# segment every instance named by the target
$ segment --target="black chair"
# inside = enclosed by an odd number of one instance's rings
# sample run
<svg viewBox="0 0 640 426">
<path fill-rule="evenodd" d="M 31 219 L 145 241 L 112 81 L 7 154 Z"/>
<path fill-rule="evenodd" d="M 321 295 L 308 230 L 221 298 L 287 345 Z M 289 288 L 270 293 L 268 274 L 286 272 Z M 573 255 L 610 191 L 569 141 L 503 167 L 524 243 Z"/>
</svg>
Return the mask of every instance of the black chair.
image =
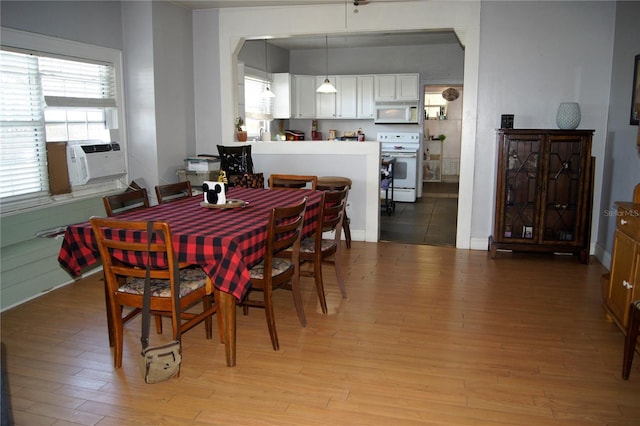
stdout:
<svg viewBox="0 0 640 426">
<path fill-rule="evenodd" d="M 236 181 L 246 174 L 253 174 L 254 170 L 251 153 L 251 145 L 233 146 L 227 146 L 217 145 L 218 152 L 220 157 L 220 169 L 225 171 L 229 186 L 236 186 Z"/>
</svg>

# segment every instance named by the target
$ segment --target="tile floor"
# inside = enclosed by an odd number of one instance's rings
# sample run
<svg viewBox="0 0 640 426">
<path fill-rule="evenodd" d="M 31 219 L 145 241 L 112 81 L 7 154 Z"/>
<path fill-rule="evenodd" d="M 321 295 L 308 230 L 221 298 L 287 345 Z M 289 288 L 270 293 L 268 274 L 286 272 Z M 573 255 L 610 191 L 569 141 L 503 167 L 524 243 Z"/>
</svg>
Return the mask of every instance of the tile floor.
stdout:
<svg viewBox="0 0 640 426">
<path fill-rule="evenodd" d="M 381 212 L 380 225 L 380 240 L 416 244 L 442 246 L 455 246 L 458 199 L 458 183 L 425 183 L 422 197 L 415 203 L 395 203 L 395 210 L 390 216 L 385 212 Z"/>
</svg>

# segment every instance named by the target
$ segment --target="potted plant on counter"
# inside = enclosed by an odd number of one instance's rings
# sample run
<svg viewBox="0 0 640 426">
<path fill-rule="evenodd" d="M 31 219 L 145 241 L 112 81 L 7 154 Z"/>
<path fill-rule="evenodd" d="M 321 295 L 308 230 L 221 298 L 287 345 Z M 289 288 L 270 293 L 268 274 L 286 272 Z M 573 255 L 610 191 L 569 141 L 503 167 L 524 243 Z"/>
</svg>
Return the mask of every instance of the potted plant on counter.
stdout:
<svg viewBox="0 0 640 426">
<path fill-rule="evenodd" d="M 238 116 L 235 120 L 236 133 L 236 137 L 239 142 L 246 142 L 247 140 L 247 131 L 244 129 L 243 124 L 244 126 L 244 121 L 242 117 Z"/>
</svg>

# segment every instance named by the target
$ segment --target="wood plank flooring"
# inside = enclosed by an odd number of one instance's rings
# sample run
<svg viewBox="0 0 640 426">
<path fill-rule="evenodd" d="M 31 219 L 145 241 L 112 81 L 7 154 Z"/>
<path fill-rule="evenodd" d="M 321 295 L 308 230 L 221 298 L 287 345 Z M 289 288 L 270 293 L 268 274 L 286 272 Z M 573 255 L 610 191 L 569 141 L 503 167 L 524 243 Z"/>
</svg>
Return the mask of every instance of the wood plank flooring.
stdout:
<svg viewBox="0 0 640 426">
<path fill-rule="evenodd" d="M 180 378 L 151 386 L 144 383 L 138 369 L 139 319 L 126 327 L 123 368 L 114 371 L 112 354 L 108 344 L 101 274 L 96 274 L 1 314 L 1 337 L 6 350 L 10 399 L 16 425 L 356 425 L 640 425 L 640 355 L 636 357 L 629 382 L 621 379 L 623 334 L 603 315 L 600 278 L 605 269 L 595 258 L 586 266 L 573 257 L 500 253 L 493 261 L 486 252 L 419 245 L 353 242 L 352 250 L 344 250 L 348 299 L 341 299 L 332 268 L 324 269 L 329 315 L 322 316 L 310 278 L 303 278 L 307 328 L 300 327 L 289 291 L 276 291 L 275 308 L 281 351 L 272 351 L 263 311 L 238 316 L 237 367 L 225 367 L 224 347 L 216 337 L 206 341 L 202 324 L 183 336 L 183 365 Z"/>
</svg>

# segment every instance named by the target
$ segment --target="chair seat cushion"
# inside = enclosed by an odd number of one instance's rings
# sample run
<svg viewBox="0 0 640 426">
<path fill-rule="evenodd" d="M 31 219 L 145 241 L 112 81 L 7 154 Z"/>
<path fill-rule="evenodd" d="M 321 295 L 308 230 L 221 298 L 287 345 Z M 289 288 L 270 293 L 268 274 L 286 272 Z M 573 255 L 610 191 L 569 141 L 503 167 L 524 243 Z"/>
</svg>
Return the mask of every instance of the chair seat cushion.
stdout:
<svg viewBox="0 0 640 426">
<path fill-rule="evenodd" d="M 272 277 L 279 275 L 285 272 L 291 268 L 293 268 L 293 263 L 288 259 L 278 258 L 274 258 L 272 262 Z M 264 262 L 260 262 L 249 270 L 251 279 L 264 279 Z"/>
<path fill-rule="evenodd" d="M 307 253 L 315 253 L 315 238 L 311 237 L 305 239 L 301 241 L 301 246 L 300 251 Z M 333 240 L 323 239 L 321 245 L 321 251 L 325 251 L 335 246 L 336 242 Z"/>
<path fill-rule="evenodd" d="M 206 275 L 202 269 L 197 268 L 180 269 L 180 296 L 182 297 L 206 285 Z M 170 280 L 166 279 L 151 279 L 151 293 L 152 297 L 164 297 L 168 298 L 171 296 L 170 291 Z M 125 284 L 120 287 L 118 291 L 126 293 L 144 295 L 145 278 L 130 278 Z"/>
</svg>

